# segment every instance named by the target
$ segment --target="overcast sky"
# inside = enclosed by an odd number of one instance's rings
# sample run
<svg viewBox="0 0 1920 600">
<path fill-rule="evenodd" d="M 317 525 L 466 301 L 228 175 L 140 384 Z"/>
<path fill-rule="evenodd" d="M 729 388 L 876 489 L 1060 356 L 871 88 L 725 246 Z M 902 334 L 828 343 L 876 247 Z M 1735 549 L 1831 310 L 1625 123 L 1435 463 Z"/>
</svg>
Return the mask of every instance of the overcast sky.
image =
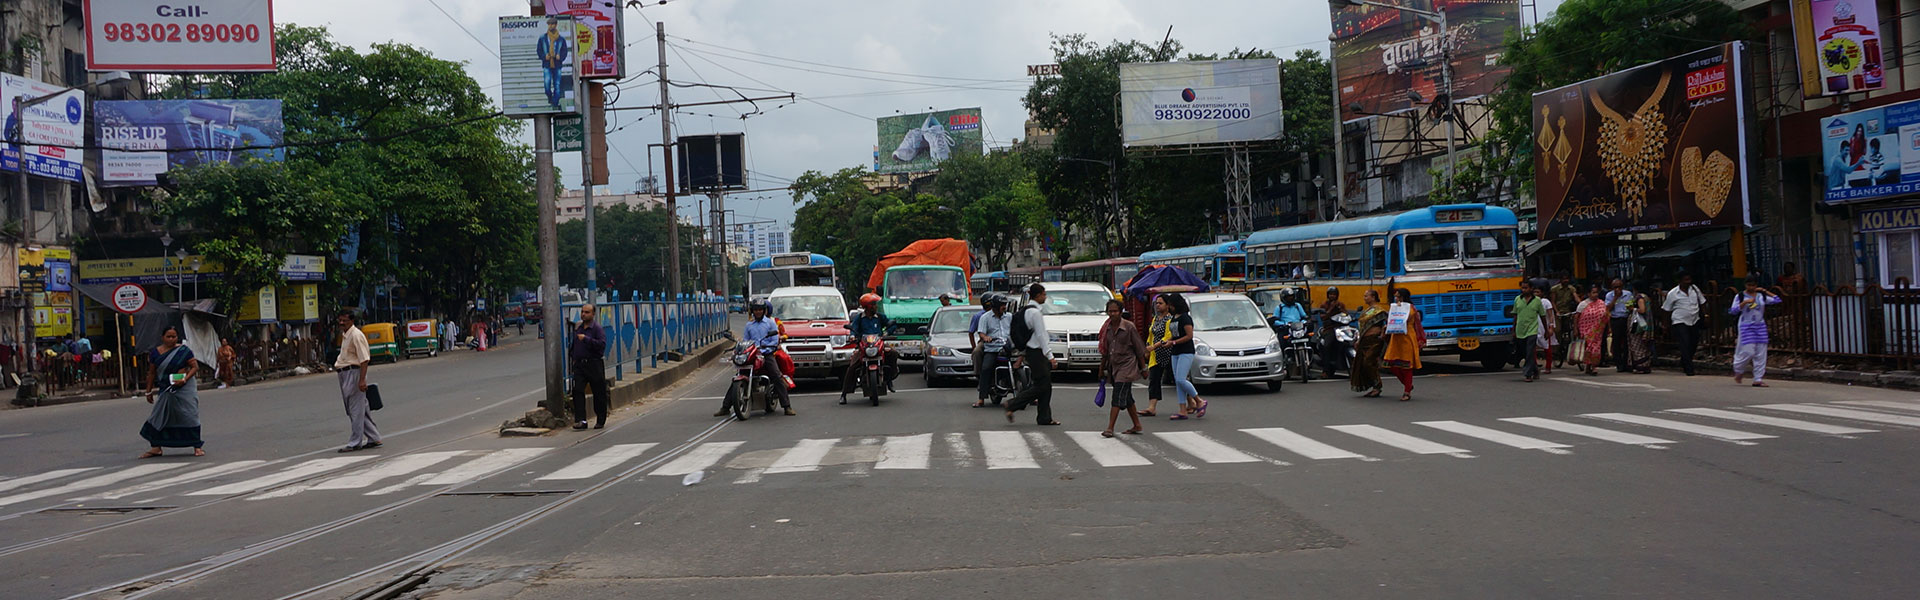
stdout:
<svg viewBox="0 0 1920 600">
<path fill-rule="evenodd" d="M 1188 52 L 1223 53 L 1236 47 L 1267 49 L 1286 56 L 1306 47 L 1326 52 L 1329 27 L 1325 0 L 982 0 L 971 2 L 852 0 L 671 0 L 664 5 L 625 9 L 629 76 L 658 63 L 651 22 L 664 22 L 669 36 L 668 73 L 672 80 L 790 91 L 801 95 L 798 103 L 760 102 L 761 115 L 739 119 L 752 105 L 694 107 L 674 116 L 674 135 L 745 131 L 753 188 L 780 188 L 806 170 L 830 171 L 872 163 L 876 117 L 935 109 L 982 107 L 989 147 L 1023 137 L 1025 66 L 1053 62 L 1048 46 L 1052 34 L 1085 33 L 1093 40 L 1135 39 L 1160 41 L 1169 28 Z M 337 40 L 364 50 L 375 42 L 398 42 L 421 47 L 438 57 L 458 61 L 498 101 L 497 17 L 528 14 L 527 0 L 282 0 L 275 2 L 275 18 L 282 23 L 326 26 Z M 646 145 L 660 143 L 660 123 L 647 111 L 619 112 L 609 137 L 612 191 L 631 191 L 639 178 L 661 167 Z M 778 191 L 730 196 L 727 204 L 742 219 L 792 220 L 791 195 Z M 656 105 L 658 83 L 650 74 L 626 84 L 614 106 Z M 674 103 L 734 98 L 729 92 L 675 88 Z M 579 153 L 556 153 L 568 188 L 579 188 Z M 1543 18 L 1562 0 L 1539 0 L 1538 13 Z M 692 199 L 683 199 L 682 215 L 693 215 Z M 742 90 L 750 96 L 774 95 L 762 90 Z"/>
</svg>

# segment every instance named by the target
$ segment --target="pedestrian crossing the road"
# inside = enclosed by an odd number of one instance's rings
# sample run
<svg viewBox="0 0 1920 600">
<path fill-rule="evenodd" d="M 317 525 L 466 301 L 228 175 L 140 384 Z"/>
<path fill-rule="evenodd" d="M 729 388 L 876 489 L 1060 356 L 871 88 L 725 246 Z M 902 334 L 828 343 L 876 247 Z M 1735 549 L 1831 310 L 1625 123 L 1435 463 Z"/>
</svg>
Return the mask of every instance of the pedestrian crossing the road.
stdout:
<svg viewBox="0 0 1920 600">
<path fill-rule="evenodd" d="M 1474 423 L 1456 420 L 1157 432 L 1108 438 L 1095 431 L 1010 429 L 804 439 L 793 442 L 710 441 L 686 447 L 651 442 L 615 444 L 577 458 L 546 461 L 552 448 L 439 451 L 275 461 L 245 460 L 211 464 L 176 462 L 62 469 L 0 477 L 0 506 L 15 510 L 53 503 L 115 501 L 150 502 L 170 496 L 202 500 L 239 497 L 253 502 L 313 494 L 351 493 L 372 496 L 476 481 L 523 465 L 541 472 L 534 482 L 573 482 L 633 472 L 639 482 L 674 480 L 698 472 L 742 485 L 798 476 L 880 477 L 884 473 L 953 471 L 998 472 L 1173 468 L 1179 470 L 1274 467 L 1416 459 L 1438 455 L 1467 459 L 1516 450 L 1568 456 L 1593 447 L 1622 446 L 1662 450 L 1684 443 L 1721 443 L 1748 447 L 1789 436 L 1813 435 L 1855 440 L 1863 434 L 1920 429 L 1920 404 L 1771 404 L 1724 408 L 1680 408 L 1658 411 L 1660 416 L 1603 411 L 1561 418 L 1513 417 Z"/>
</svg>

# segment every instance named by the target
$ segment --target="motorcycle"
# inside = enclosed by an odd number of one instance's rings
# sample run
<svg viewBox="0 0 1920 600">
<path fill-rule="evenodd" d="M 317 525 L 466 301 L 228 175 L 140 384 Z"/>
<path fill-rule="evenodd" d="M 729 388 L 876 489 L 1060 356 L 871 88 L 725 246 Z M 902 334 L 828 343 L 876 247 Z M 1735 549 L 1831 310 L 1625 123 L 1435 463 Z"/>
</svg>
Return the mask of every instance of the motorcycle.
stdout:
<svg viewBox="0 0 1920 600">
<path fill-rule="evenodd" d="M 998 406 L 1002 404 L 1005 398 L 1013 394 L 1030 380 L 1030 368 L 1024 363 L 1015 368 L 1015 354 L 1010 348 L 988 356 L 995 362 L 992 371 L 992 380 L 989 391 L 989 398 L 992 405 Z"/>
<path fill-rule="evenodd" d="M 1352 323 L 1353 319 L 1350 314 L 1342 313 L 1326 317 L 1316 309 L 1313 320 L 1323 320 L 1331 325 L 1332 335 L 1328 336 L 1317 332 L 1310 336 L 1312 340 L 1312 356 L 1319 358 L 1319 362 L 1332 364 L 1321 364 L 1323 371 L 1347 371 L 1357 353 L 1355 347 L 1359 332 Z"/>
<path fill-rule="evenodd" d="M 1303 383 L 1309 382 L 1313 366 L 1317 343 L 1313 329 L 1305 320 L 1282 324 L 1276 324 L 1275 329 L 1281 339 L 1284 359 L 1289 370 L 1297 370 L 1297 375 Z"/>
<path fill-rule="evenodd" d="M 884 362 L 886 351 L 883 339 L 878 335 L 865 335 L 856 343 L 855 354 L 858 361 L 849 368 L 861 369 L 858 374 L 860 387 L 863 393 L 870 401 L 873 406 L 879 406 L 880 397 L 888 394 Z"/>
<path fill-rule="evenodd" d="M 777 384 L 771 359 L 772 348 L 761 348 L 751 342 L 738 345 L 730 360 L 736 366 L 736 373 L 726 395 L 725 404 L 737 420 L 747 420 L 756 404 L 763 406 L 765 413 L 772 414 L 775 410 L 775 392 L 772 386 Z"/>
</svg>

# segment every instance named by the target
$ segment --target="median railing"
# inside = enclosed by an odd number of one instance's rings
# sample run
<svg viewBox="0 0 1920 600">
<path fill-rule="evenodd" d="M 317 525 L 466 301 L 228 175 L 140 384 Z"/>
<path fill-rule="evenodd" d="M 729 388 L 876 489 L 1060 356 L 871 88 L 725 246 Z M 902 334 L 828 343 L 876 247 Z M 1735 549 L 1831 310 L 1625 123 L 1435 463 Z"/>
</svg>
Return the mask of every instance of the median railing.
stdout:
<svg viewBox="0 0 1920 600">
<path fill-rule="evenodd" d="M 635 292 L 624 294 L 614 291 L 609 301 L 596 303 L 596 319 L 606 332 L 608 343 L 605 356 L 614 378 L 620 381 L 629 369 L 636 375 L 657 365 L 667 352 L 684 354 L 721 339 L 728 328 L 728 304 L 724 297 L 702 293 L 669 296 L 664 294 Z M 577 322 L 582 303 L 563 304 L 567 323 Z"/>
</svg>

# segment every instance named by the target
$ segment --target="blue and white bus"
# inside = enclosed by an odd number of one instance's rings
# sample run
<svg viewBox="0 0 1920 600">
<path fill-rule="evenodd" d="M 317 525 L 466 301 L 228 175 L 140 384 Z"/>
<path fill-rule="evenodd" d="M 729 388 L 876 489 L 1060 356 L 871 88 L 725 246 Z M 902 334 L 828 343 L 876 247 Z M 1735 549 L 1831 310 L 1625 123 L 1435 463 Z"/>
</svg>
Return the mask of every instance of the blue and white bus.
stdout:
<svg viewBox="0 0 1920 600">
<path fill-rule="evenodd" d="M 1138 258 L 1138 266 L 1167 265 L 1180 267 L 1216 288 L 1224 286 L 1237 287 L 1244 283 L 1247 275 L 1247 257 L 1242 240 L 1181 248 L 1152 251 L 1141 254 Z"/>
<path fill-rule="evenodd" d="M 800 252 L 778 254 L 751 262 L 747 267 L 748 299 L 765 298 L 774 289 L 797 286 L 815 286 L 838 287 L 833 259 L 823 255 Z"/>
<path fill-rule="evenodd" d="M 1497 368 L 1509 357 L 1513 318 L 1507 313 L 1517 293 L 1522 271 L 1516 216 L 1510 209 L 1480 204 L 1431 206 L 1398 213 L 1265 230 L 1253 233 L 1244 239 L 1250 283 L 1304 283 L 1314 306 L 1324 301 L 1326 289 L 1339 289 L 1341 299 L 1349 308 L 1362 305 L 1362 294 L 1369 289 L 1379 292 L 1384 302 L 1390 302 L 1389 288 L 1409 288 L 1415 305 L 1422 313 L 1430 350 L 1451 350 L 1490 369 Z"/>
</svg>

